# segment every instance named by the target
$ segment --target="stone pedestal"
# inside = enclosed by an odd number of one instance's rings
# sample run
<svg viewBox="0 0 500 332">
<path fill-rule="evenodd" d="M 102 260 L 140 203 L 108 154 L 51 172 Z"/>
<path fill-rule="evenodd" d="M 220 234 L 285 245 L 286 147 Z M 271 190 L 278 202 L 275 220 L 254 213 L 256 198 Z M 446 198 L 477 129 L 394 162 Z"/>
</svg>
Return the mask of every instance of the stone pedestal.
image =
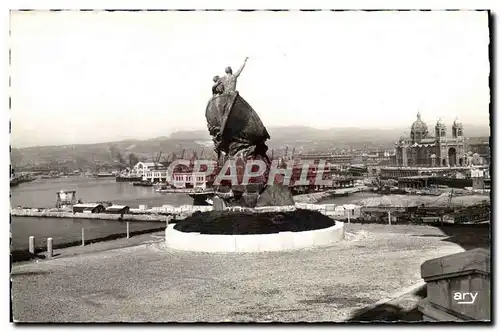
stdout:
<svg viewBox="0 0 500 332">
<path fill-rule="evenodd" d="M 216 196 L 213 199 L 213 205 L 214 211 L 222 211 L 225 209 L 226 205 L 224 200 Z"/>
<path fill-rule="evenodd" d="M 250 157 L 240 156 L 225 160 L 226 166 L 219 164 L 219 171 L 222 170 L 227 177 L 230 174 L 229 165 L 233 163 L 236 176 L 231 179 L 233 180 L 225 179 L 219 184 L 231 189 L 232 193 L 231 197 L 221 197 L 228 206 L 239 206 L 252 208 L 263 206 L 287 206 L 294 205 L 293 196 L 289 187 L 284 184 L 285 176 L 280 172 L 275 173 L 271 172 L 272 165 L 266 157 L 262 156 Z M 254 165 L 255 162 L 260 163 L 263 169 L 260 175 L 255 176 L 258 172 L 260 166 Z M 245 172 L 248 172 L 248 178 L 245 178 Z M 247 169 L 247 163 L 252 166 Z M 273 178 L 269 182 L 269 177 Z"/>
<path fill-rule="evenodd" d="M 483 249 L 475 249 L 465 252 L 427 261 L 421 267 L 421 276 L 427 283 L 427 298 L 421 301 L 418 306 L 424 321 L 490 321 L 491 290 L 490 283 L 490 251 Z"/>
</svg>

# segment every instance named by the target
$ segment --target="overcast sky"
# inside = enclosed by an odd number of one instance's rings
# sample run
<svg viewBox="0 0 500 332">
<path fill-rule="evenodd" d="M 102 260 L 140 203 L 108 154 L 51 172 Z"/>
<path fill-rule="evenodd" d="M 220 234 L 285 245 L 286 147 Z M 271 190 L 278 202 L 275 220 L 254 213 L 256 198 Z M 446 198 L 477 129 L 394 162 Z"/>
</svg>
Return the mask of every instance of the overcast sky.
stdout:
<svg viewBox="0 0 500 332">
<path fill-rule="evenodd" d="M 247 55 L 250 59 L 238 82 L 238 90 L 257 112 L 266 126 L 304 125 L 322 128 L 357 126 L 375 128 L 410 127 L 419 109 L 423 119 L 432 128 L 439 117 L 451 125 L 457 115 L 466 124 L 487 125 L 489 97 L 488 20 L 485 12 L 251 12 L 16 12 L 11 15 L 11 50 L 12 146 L 17 147 L 36 145 L 100 142 L 134 138 L 140 139 L 166 135 L 179 130 L 206 129 L 204 111 L 211 94 L 212 77 L 229 65 L 236 71 Z"/>
</svg>

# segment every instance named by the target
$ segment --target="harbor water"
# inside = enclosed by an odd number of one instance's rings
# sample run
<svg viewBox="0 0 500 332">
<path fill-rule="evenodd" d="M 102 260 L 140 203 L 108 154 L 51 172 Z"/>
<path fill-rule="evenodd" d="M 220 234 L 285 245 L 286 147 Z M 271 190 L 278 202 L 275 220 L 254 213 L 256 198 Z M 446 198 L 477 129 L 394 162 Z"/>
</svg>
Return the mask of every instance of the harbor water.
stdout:
<svg viewBox="0 0 500 332">
<path fill-rule="evenodd" d="M 129 182 L 118 182 L 113 178 L 98 178 L 66 177 L 68 178 L 46 179 L 38 179 L 32 182 L 27 183 L 23 183 L 16 187 L 11 188 L 11 207 L 36 207 L 38 208 L 55 207 L 57 197 L 56 193 L 62 190 L 68 191 L 72 190 L 76 190 L 77 198 L 85 202 L 109 201 L 115 204 L 119 204 L 128 205 L 133 208 L 137 208 L 141 204 L 146 204 L 149 206 L 160 206 L 165 204 L 178 205 L 192 204 L 192 199 L 187 194 L 175 193 L 161 193 L 155 192 L 154 187 L 146 187 L 134 186 Z"/>
<path fill-rule="evenodd" d="M 118 182 L 113 178 L 90 178 L 68 177 L 69 178 L 49 179 L 38 179 L 32 182 L 22 184 L 18 187 L 11 188 L 11 207 L 35 207 L 40 208 L 55 207 L 57 197 L 56 193 L 62 190 L 76 190 L 76 196 L 84 202 L 108 201 L 117 204 L 128 205 L 133 208 L 137 208 L 139 205 L 144 204 L 150 207 L 155 206 L 161 206 L 167 204 L 176 206 L 192 204 L 192 199 L 187 193 L 159 193 L 154 190 L 154 187 L 149 187 L 133 186 L 132 183 L 124 182 Z M 347 204 L 362 199 L 379 196 L 377 194 L 366 192 L 358 192 L 358 193 L 322 200 L 320 203 Z"/>
<path fill-rule="evenodd" d="M 11 188 L 11 207 L 33 207 L 42 208 L 55 207 L 57 197 L 56 193 L 62 190 L 76 190 L 76 196 L 84 202 L 108 201 L 117 204 L 128 205 L 133 208 L 137 208 L 141 204 L 151 206 L 161 206 L 167 204 L 176 206 L 192 204 L 192 199 L 186 193 L 156 193 L 153 187 L 145 187 L 135 186 L 127 182 L 118 182 L 113 178 L 89 178 L 69 177 L 54 179 L 38 179 L 32 182 L 23 183 L 16 187 Z M 58 218 L 11 217 L 12 250 L 27 249 L 29 236 L 35 236 L 38 246 L 43 246 L 48 236 L 52 237 L 55 243 L 66 243 L 81 240 L 81 229 L 85 228 L 85 238 L 89 240 L 126 232 L 126 223 L 118 221 Z M 324 203 L 344 204 L 377 195 L 372 193 L 357 193 L 349 196 L 329 198 L 320 202 Z M 149 222 L 130 222 L 130 232 L 162 227 L 161 223 Z"/>
<path fill-rule="evenodd" d="M 156 193 L 153 187 L 139 187 L 126 182 L 118 182 L 113 178 L 89 178 L 70 177 L 54 179 L 38 179 L 32 182 L 23 183 L 16 187 L 11 188 L 11 207 L 54 207 L 57 199 L 56 193 L 62 190 L 76 190 L 76 196 L 84 202 L 108 201 L 117 204 L 122 204 L 137 208 L 141 203 L 150 206 L 158 206 L 169 204 L 178 206 L 192 203 L 192 199 L 186 194 Z M 28 249 L 28 236 L 35 236 L 37 246 L 44 246 L 47 238 L 52 237 L 55 245 L 81 240 L 81 229 L 85 228 L 85 239 L 89 240 L 113 235 L 126 233 L 126 222 L 101 220 L 57 218 L 11 217 L 11 250 L 19 250 Z M 130 222 L 130 232 L 134 232 L 160 228 L 164 224 L 156 222 Z"/>
</svg>

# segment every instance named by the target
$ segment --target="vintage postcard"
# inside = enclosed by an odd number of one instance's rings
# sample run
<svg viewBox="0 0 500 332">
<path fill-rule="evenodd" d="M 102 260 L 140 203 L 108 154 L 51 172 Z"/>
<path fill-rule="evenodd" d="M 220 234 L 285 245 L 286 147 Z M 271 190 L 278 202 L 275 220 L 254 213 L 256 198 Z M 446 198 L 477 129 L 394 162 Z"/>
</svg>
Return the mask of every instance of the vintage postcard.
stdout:
<svg viewBox="0 0 500 332">
<path fill-rule="evenodd" d="M 9 40 L 11 321 L 17 323 L 254 323 L 459 322 L 491 320 L 491 148 L 490 113 L 492 13 L 486 10 L 386 11 L 212 10 L 197 11 L 155 10 L 11 10 Z"/>
</svg>

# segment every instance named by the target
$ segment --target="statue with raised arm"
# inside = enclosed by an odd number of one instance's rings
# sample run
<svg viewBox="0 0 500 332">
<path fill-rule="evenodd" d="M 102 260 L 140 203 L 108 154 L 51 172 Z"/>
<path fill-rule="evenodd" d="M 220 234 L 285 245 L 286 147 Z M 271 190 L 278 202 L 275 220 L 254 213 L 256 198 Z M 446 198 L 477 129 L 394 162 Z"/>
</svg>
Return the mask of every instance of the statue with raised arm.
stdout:
<svg viewBox="0 0 500 332">
<path fill-rule="evenodd" d="M 226 74 L 221 80 L 224 87 L 224 91 L 236 91 L 236 89 L 237 81 L 246 64 L 248 57 L 246 57 L 243 64 L 242 65 L 234 75 L 232 69 L 232 68 L 228 66 L 225 70 Z"/>
<path fill-rule="evenodd" d="M 240 197 L 237 194 L 226 203 L 250 207 L 276 205 L 294 205 L 291 191 L 284 186 L 268 185 L 271 162 L 266 153 L 268 149 L 266 142 L 270 137 L 260 118 L 252 107 L 244 100 L 236 89 L 237 81 L 248 59 L 247 57 L 243 64 L 234 75 L 230 66 L 225 69 L 226 75 L 222 77 L 214 76 L 212 90 L 212 96 L 208 103 L 206 110 L 206 119 L 209 132 L 213 139 L 215 149 L 220 167 L 229 159 L 236 161 L 237 183 L 231 183 L 232 193 L 240 193 Z M 248 183 L 242 183 L 246 163 L 251 160 L 262 160 L 266 166 L 265 173 L 248 180 L 253 185 L 257 185 L 258 193 L 248 193 Z M 281 183 L 283 177 L 278 175 L 273 179 L 273 183 Z"/>
<path fill-rule="evenodd" d="M 214 77 L 214 84 L 212 87 L 212 97 L 209 102 L 206 109 L 206 116 L 209 133 L 213 138 L 216 152 L 219 156 L 222 153 L 230 157 L 238 156 L 246 158 L 259 156 L 267 160 L 265 141 L 270 137 L 260 118 L 250 105 L 244 100 L 236 89 L 237 81 L 241 73 L 244 68 L 248 58 L 247 57 L 242 65 L 234 75 L 230 66 L 226 68 L 226 75 L 220 78 L 218 76 Z"/>
</svg>

